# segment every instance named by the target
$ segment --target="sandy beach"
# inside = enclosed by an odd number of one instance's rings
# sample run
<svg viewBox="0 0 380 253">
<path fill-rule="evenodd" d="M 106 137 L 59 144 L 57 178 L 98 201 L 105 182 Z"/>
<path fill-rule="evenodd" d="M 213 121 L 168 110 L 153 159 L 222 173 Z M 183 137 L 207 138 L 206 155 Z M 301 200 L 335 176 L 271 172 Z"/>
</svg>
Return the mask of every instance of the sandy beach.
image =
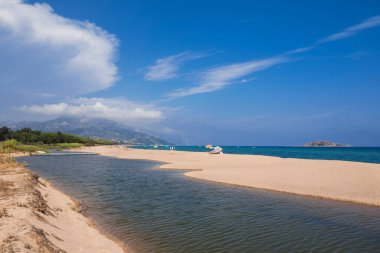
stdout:
<svg viewBox="0 0 380 253">
<path fill-rule="evenodd" d="M 323 160 L 295 159 L 253 155 L 211 155 L 207 153 L 174 151 L 132 149 L 120 146 L 97 146 L 78 149 L 84 152 L 94 152 L 102 155 L 130 159 L 140 159 L 157 161 L 165 163 L 159 167 L 165 169 L 175 169 L 192 170 L 184 174 L 189 177 L 223 183 L 284 192 L 358 203 L 371 205 L 380 206 L 380 164 L 341 161 Z"/>
<path fill-rule="evenodd" d="M 57 252 L 78 253 L 82 252 L 101 253 L 120 253 L 125 252 L 119 245 L 98 231 L 88 218 L 81 213 L 82 207 L 68 196 L 56 189 L 47 181 L 39 178 L 37 174 L 33 173 L 28 169 L 13 161 L 0 156 L 0 252 Z"/>
</svg>

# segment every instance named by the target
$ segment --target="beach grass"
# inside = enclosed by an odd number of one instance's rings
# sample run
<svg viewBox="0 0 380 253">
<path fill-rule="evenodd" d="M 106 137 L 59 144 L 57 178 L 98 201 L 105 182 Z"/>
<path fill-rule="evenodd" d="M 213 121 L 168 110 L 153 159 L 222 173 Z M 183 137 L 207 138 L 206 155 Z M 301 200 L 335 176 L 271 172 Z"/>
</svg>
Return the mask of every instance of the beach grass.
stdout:
<svg viewBox="0 0 380 253">
<path fill-rule="evenodd" d="M 29 144 L 25 144 L 12 139 L 13 140 L 8 140 L 1 142 L 0 143 L 0 153 L 7 154 L 15 152 L 20 152 L 31 153 L 39 151 L 49 152 L 54 149 L 57 150 L 79 148 L 85 145 L 84 144 L 78 143 L 68 143 L 46 144 L 39 143 Z"/>
<path fill-rule="evenodd" d="M 53 147 L 55 149 L 66 149 L 79 148 L 83 146 L 84 146 L 84 144 L 78 143 L 57 143 L 59 144 L 50 145 L 50 147 Z"/>
<path fill-rule="evenodd" d="M 0 153 L 4 153 L 21 152 L 30 152 L 43 151 L 47 152 L 48 150 L 47 145 L 41 144 L 24 144 L 12 139 L 13 140 L 8 140 L 1 142 L 0 143 Z"/>
</svg>

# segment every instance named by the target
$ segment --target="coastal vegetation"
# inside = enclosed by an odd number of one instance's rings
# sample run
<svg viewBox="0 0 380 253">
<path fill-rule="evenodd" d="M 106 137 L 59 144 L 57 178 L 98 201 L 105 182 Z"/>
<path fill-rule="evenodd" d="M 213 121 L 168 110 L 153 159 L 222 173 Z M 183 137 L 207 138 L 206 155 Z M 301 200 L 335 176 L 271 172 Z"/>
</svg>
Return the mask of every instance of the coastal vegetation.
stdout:
<svg viewBox="0 0 380 253">
<path fill-rule="evenodd" d="M 57 149 L 57 150 L 74 148 L 78 148 L 82 146 L 105 145 L 109 145 L 116 144 L 116 142 L 107 140 L 97 140 L 85 137 L 76 136 L 76 135 L 62 133 L 58 131 L 57 133 L 49 132 L 43 132 L 31 129 L 32 128 L 23 128 L 19 130 L 13 130 L 7 127 L 2 127 L 0 130 L 0 153 L 21 152 L 30 152 L 43 151 L 47 152 L 52 149 Z"/>
</svg>

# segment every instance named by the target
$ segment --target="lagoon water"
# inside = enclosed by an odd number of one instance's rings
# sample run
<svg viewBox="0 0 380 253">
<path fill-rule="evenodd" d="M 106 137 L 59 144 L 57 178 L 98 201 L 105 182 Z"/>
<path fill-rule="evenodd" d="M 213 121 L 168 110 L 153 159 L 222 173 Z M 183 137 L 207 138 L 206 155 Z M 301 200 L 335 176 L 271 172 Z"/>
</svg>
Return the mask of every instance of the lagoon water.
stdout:
<svg viewBox="0 0 380 253">
<path fill-rule="evenodd" d="M 380 208 L 260 190 L 231 186 L 191 179 L 183 176 L 183 171 L 175 171 L 159 170 L 154 167 L 158 164 L 149 161 L 127 160 L 100 156 L 74 155 L 70 156 L 35 156 L 18 158 L 18 160 L 29 164 L 30 168 L 54 183 L 57 187 L 80 200 L 84 200 L 89 207 L 89 215 L 95 219 L 101 228 L 128 244 L 137 252 L 189 252 L 193 253 L 200 252 L 380 252 Z"/>
</svg>

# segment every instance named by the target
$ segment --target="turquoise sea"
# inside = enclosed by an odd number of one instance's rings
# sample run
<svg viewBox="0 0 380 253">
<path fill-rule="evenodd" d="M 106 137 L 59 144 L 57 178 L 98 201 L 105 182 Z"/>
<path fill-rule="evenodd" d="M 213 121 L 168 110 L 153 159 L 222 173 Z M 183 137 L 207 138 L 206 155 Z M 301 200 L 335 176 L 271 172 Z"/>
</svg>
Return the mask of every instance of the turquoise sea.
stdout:
<svg viewBox="0 0 380 253">
<path fill-rule="evenodd" d="M 264 155 L 269 156 L 273 156 L 285 158 L 319 159 L 324 160 L 336 160 L 351 161 L 373 163 L 380 163 L 380 147 L 341 147 L 337 148 L 325 147 L 305 147 L 267 146 L 221 146 L 223 149 L 223 153 L 228 154 Z M 209 150 L 202 146 L 175 146 L 175 150 L 181 151 L 202 152 L 206 152 Z M 156 148 L 153 146 L 133 146 L 134 148 L 147 149 L 157 149 L 168 150 L 170 146 L 159 146 Z"/>
</svg>

